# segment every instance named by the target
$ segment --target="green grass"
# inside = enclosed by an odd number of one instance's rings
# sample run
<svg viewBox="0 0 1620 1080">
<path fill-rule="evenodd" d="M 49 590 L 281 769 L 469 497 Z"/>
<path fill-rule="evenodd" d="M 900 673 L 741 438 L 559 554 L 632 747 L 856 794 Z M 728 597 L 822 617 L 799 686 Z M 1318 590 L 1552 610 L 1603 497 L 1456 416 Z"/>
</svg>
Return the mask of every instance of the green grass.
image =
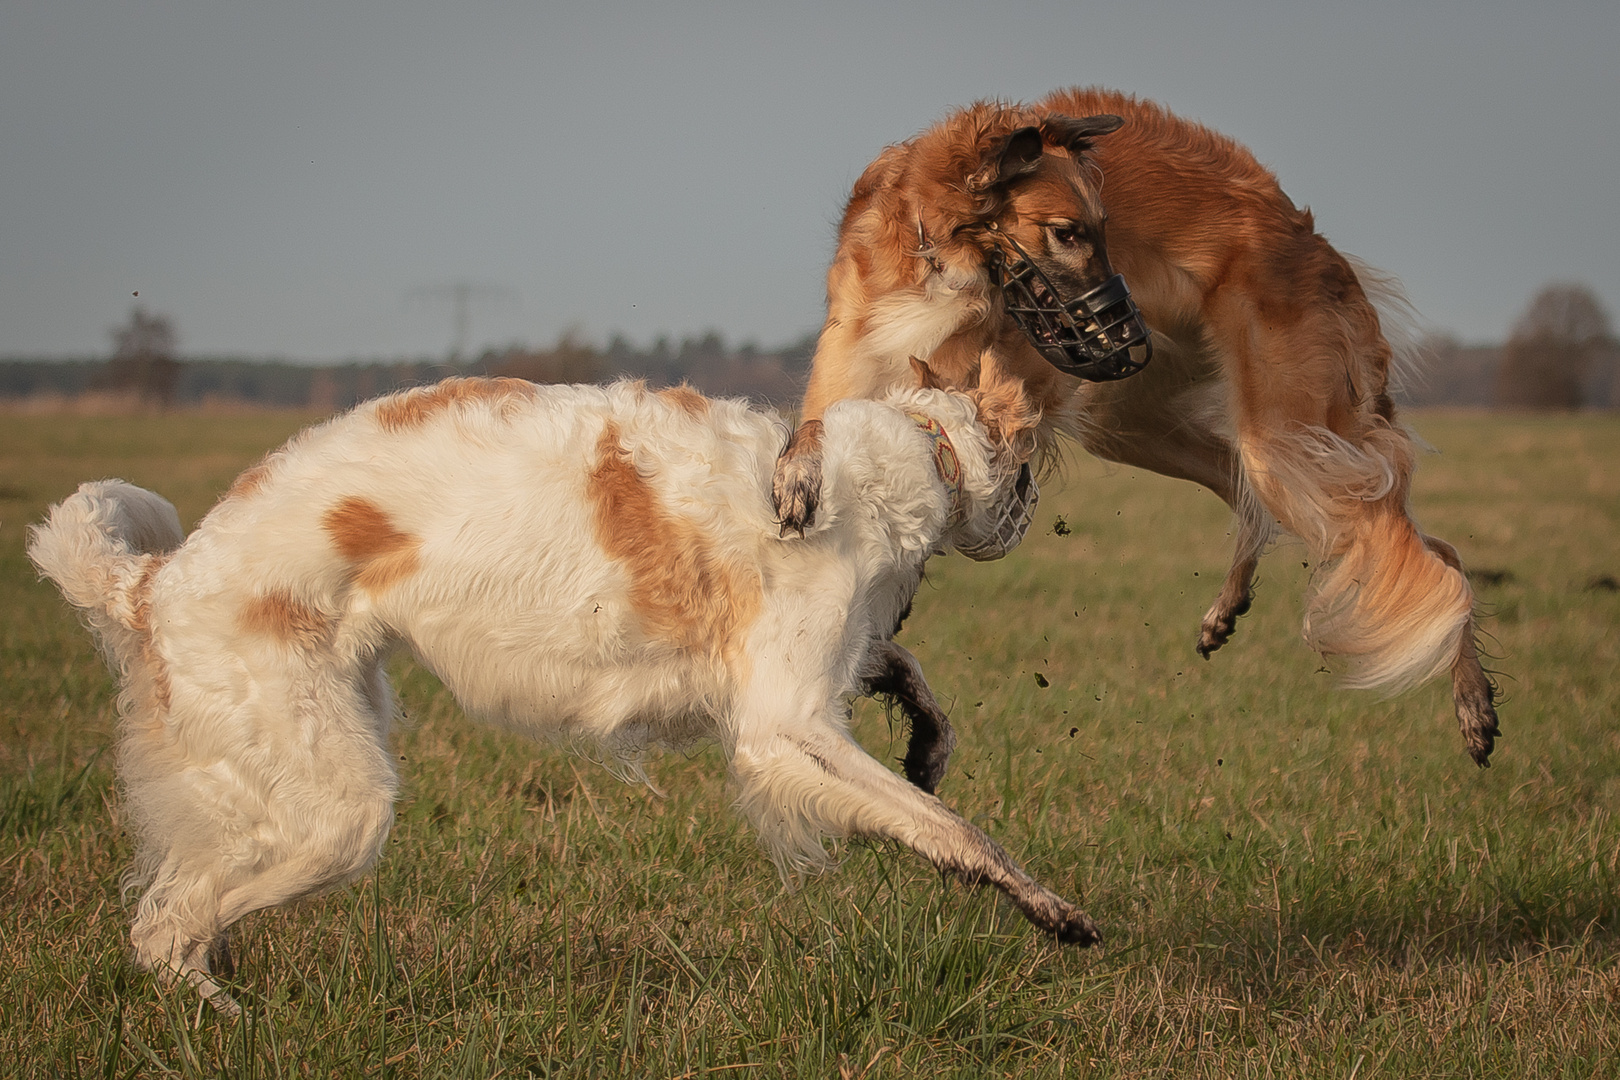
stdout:
<svg viewBox="0 0 1620 1080">
<path fill-rule="evenodd" d="M 22 556 L 23 528 L 82 479 L 116 474 L 163 492 L 194 522 L 240 469 L 292 431 L 299 417 L 4 418 L 0 434 L 0 1062 L 21 1076 L 845 1076 L 1590 1076 L 1620 1073 L 1620 593 L 1588 584 L 1620 573 L 1620 419 L 1419 415 L 1415 425 L 1442 454 L 1422 461 L 1414 501 L 1425 528 L 1456 543 L 1470 566 L 1504 573 L 1480 592 L 1507 698 L 1494 769 L 1479 772 L 1466 758 L 1441 684 L 1390 701 L 1339 690 L 1298 637 L 1305 554 L 1283 545 L 1265 561 L 1255 612 L 1211 663 L 1193 654 L 1197 624 L 1226 567 L 1228 515 L 1215 498 L 1186 484 L 1082 460 L 1044 494 L 1037 534 L 1004 563 L 937 560 L 901 640 L 917 652 L 962 736 L 943 795 L 1060 893 L 1082 900 L 1108 936 L 1103 950 L 1057 949 L 992 893 L 946 884 L 914 855 L 884 847 L 848 846 L 842 870 L 787 892 L 729 804 L 716 751 L 654 758 L 648 772 L 666 797 L 616 782 L 599 766 L 468 723 L 433 678 L 403 660 L 396 667 L 409 720 L 397 743 L 405 789 L 385 860 L 357 886 L 238 926 L 236 992 L 249 1018 L 226 1023 L 129 966 L 119 874 L 130 856 L 111 771 L 112 687 L 86 635 Z M 886 760 L 902 750 L 880 709 L 857 708 L 861 741 Z"/>
</svg>

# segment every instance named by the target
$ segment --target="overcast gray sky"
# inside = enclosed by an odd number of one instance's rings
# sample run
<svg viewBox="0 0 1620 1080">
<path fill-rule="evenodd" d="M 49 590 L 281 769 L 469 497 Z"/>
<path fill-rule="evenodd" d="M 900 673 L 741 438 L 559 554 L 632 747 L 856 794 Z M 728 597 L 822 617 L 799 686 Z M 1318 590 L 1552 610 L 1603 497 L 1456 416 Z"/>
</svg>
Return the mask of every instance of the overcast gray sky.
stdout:
<svg viewBox="0 0 1620 1080">
<path fill-rule="evenodd" d="M 883 145 L 911 136 L 951 107 L 980 97 L 1031 98 L 1063 85 L 1100 83 L 1146 95 L 1248 143 L 1338 246 L 1398 276 L 1429 325 L 1475 341 L 1499 339 L 1538 286 L 1555 279 L 1586 282 L 1620 316 L 1620 0 L 1449 3 L 1132 0 L 1126 2 L 738 5 L 716 3 L 116 2 L 0 0 L 0 355 L 99 354 L 135 300 L 176 320 L 184 351 L 312 358 L 444 353 L 452 336 L 449 304 L 411 297 L 414 290 L 459 280 L 503 287 L 511 297 L 473 305 L 472 343 L 549 342 L 571 325 L 598 341 L 619 330 L 638 342 L 717 329 L 731 340 L 781 344 L 819 327 L 835 223 L 849 186 Z"/>
</svg>

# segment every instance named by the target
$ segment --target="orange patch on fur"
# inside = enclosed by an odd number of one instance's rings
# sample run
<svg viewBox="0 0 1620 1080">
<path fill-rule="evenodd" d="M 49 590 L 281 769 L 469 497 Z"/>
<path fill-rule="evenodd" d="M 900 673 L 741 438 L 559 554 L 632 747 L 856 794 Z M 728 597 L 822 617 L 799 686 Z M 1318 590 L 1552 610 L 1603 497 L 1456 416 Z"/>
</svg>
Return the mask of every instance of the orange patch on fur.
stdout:
<svg viewBox="0 0 1620 1080">
<path fill-rule="evenodd" d="M 380 426 L 389 431 L 399 431 L 423 425 L 438 414 L 458 405 L 480 402 L 494 403 L 503 416 L 518 405 L 533 398 L 536 388 L 534 384 L 520 379 L 502 378 L 449 378 L 432 386 L 406 391 L 383 399 L 376 405 L 375 416 Z"/>
<path fill-rule="evenodd" d="M 682 410 L 695 419 L 701 419 L 709 412 L 709 400 L 688 384 L 684 384 L 659 391 L 657 396 L 669 404 Z"/>
<path fill-rule="evenodd" d="M 630 455 L 619 442 L 619 428 L 610 420 L 597 443 L 598 464 L 589 477 L 588 495 L 593 504 L 597 540 L 608 553 L 625 566 L 631 578 L 629 598 L 647 633 L 689 651 L 708 652 L 728 659 L 738 654 L 741 634 L 759 613 L 763 586 L 754 571 L 726 563 L 713 549 L 706 536 L 690 522 L 668 513 L 651 486 L 638 474 Z"/>
<path fill-rule="evenodd" d="M 317 610 L 296 600 L 287 592 L 278 590 L 249 600 L 238 614 L 237 623 L 246 632 L 268 636 L 286 644 L 313 647 L 325 639 L 331 628 L 331 622 Z"/>
<path fill-rule="evenodd" d="M 322 524 L 337 549 L 352 565 L 355 571 L 355 583 L 368 592 L 380 592 L 416 572 L 419 566 L 420 539 L 396 528 L 386 513 L 372 502 L 350 495 L 323 515 Z"/>
<path fill-rule="evenodd" d="M 171 688 L 167 670 L 156 649 L 152 631 L 151 614 L 151 595 L 153 578 L 167 561 L 167 556 L 149 556 L 133 589 L 131 627 L 142 636 L 141 647 L 145 670 L 151 681 L 150 691 L 154 707 L 149 713 L 155 718 L 159 712 L 167 712 L 171 705 Z"/>
<path fill-rule="evenodd" d="M 221 500 L 222 501 L 244 498 L 256 492 L 268 478 L 271 470 L 267 458 L 248 469 L 238 476 Z"/>
</svg>

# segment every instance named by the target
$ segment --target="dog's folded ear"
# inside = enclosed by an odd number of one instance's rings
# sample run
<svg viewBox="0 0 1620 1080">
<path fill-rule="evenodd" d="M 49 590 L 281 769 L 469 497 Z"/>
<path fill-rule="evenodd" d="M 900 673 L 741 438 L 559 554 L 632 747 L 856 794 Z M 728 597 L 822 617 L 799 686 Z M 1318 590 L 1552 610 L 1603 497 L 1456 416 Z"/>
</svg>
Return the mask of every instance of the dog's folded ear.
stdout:
<svg viewBox="0 0 1620 1080">
<path fill-rule="evenodd" d="M 939 378 L 932 368 L 927 362 L 912 355 L 910 362 L 912 368 L 918 379 L 920 387 L 924 389 L 948 389 L 947 384 Z"/>
<path fill-rule="evenodd" d="M 1030 459 L 1037 449 L 1037 432 L 1042 416 L 1040 405 L 1029 395 L 1025 382 L 1015 374 L 1005 368 L 993 349 L 987 349 L 981 354 L 977 389 L 973 392 L 980 418 L 995 445 L 1012 454 L 1014 459 L 1021 463 Z"/>
<path fill-rule="evenodd" d="M 981 165 L 966 178 L 969 191 L 984 191 L 1032 172 L 1037 168 L 1043 151 L 1043 140 L 1041 130 L 1033 125 L 1019 128 L 1000 138 L 991 141 L 985 149 Z"/>
<path fill-rule="evenodd" d="M 1110 114 L 1102 114 L 1079 118 L 1058 114 L 1051 114 L 1042 122 L 1041 131 L 1046 140 L 1055 145 L 1063 146 L 1076 155 L 1090 149 L 1093 137 L 1112 133 L 1124 125 L 1123 117 Z"/>
</svg>

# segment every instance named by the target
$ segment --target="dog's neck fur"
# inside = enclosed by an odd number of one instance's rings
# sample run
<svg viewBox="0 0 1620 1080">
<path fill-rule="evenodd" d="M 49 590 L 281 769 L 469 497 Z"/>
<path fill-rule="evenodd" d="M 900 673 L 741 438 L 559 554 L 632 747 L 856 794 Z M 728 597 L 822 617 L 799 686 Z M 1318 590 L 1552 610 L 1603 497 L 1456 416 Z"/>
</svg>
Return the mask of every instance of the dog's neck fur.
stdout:
<svg viewBox="0 0 1620 1080">
<path fill-rule="evenodd" d="M 787 541 L 794 558 L 818 565 L 828 555 L 845 568 L 849 600 L 840 681 L 852 692 L 875 644 L 892 638 L 913 600 L 929 557 L 950 549 L 955 532 L 982 518 L 1005 482 L 988 436 L 972 401 L 963 393 L 935 389 L 898 390 L 881 401 L 846 400 L 837 403 L 824 414 L 822 501 L 807 538 Z M 947 436 L 960 463 L 960 519 L 953 516 L 953 488 L 936 469 L 932 441 L 915 416 L 936 420 Z"/>
<path fill-rule="evenodd" d="M 822 523 L 829 528 L 841 524 L 852 529 L 872 551 L 919 566 L 929 555 L 947 547 L 954 530 L 992 507 L 1015 470 L 1002 467 L 972 400 L 964 393 L 935 389 L 906 389 L 893 392 L 878 402 L 851 400 L 836 403 L 823 417 L 826 425 Z M 934 420 L 944 432 L 961 470 L 956 478 L 941 477 L 931 438 L 918 418 Z"/>
</svg>

